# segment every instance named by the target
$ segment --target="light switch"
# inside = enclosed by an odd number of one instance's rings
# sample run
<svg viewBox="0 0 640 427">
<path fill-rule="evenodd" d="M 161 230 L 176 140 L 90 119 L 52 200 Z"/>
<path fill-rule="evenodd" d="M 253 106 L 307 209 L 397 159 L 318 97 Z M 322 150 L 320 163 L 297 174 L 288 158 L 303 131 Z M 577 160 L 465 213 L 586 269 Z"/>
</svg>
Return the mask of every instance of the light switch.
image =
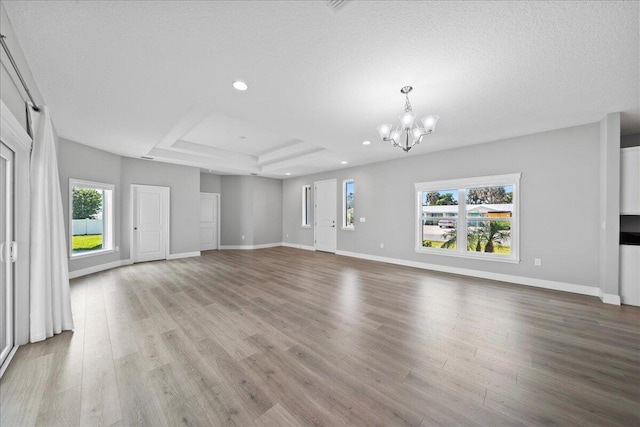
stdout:
<svg viewBox="0 0 640 427">
<path fill-rule="evenodd" d="M 366 222 L 366 218 L 364 217 L 360 217 L 360 222 L 362 223 Z"/>
</svg>

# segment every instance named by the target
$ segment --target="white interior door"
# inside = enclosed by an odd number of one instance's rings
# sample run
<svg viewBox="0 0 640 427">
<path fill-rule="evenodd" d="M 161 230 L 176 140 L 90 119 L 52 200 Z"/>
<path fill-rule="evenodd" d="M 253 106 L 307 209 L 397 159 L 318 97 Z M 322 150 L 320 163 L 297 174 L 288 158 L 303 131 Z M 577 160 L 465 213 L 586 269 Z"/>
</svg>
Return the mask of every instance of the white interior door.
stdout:
<svg viewBox="0 0 640 427">
<path fill-rule="evenodd" d="M 167 259 L 169 254 L 169 187 L 163 187 L 140 185 L 132 185 L 133 209 L 133 237 L 132 258 L 133 262 L 140 262 Z"/>
<path fill-rule="evenodd" d="M 219 207 L 219 194 L 209 193 L 200 193 L 200 250 L 211 250 L 218 249 L 218 229 Z"/>
<path fill-rule="evenodd" d="M 314 205 L 315 250 L 335 253 L 336 249 L 336 184 L 336 180 L 328 180 L 326 181 L 320 181 L 315 183 L 315 198 Z"/>
<path fill-rule="evenodd" d="M 0 143 L 0 262 L 0 367 L 4 363 L 13 347 L 13 290 L 14 286 L 13 269 L 13 262 L 15 262 L 14 221 L 13 215 L 14 207 L 13 190 L 14 186 L 13 165 L 14 153 L 5 145 Z"/>
</svg>

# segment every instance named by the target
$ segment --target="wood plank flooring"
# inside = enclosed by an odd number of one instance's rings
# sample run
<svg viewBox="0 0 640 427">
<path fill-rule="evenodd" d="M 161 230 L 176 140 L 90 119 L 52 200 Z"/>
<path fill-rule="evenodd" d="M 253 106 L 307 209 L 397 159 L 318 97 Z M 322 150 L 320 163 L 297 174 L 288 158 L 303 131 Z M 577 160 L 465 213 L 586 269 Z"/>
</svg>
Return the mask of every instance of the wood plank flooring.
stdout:
<svg viewBox="0 0 640 427">
<path fill-rule="evenodd" d="M 640 426 L 640 309 L 605 305 L 595 298 L 287 248 L 274 248 L 252 251 L 210 251 L 196 258 L 138 264 L 74 279 L 71 286 L 75 329 L 40 343 L 21 346 L 0 383 L 0 426 L 101 426 L 162 425 L 239 426 L 522 426 L 557 425 Z"/>
</svg>

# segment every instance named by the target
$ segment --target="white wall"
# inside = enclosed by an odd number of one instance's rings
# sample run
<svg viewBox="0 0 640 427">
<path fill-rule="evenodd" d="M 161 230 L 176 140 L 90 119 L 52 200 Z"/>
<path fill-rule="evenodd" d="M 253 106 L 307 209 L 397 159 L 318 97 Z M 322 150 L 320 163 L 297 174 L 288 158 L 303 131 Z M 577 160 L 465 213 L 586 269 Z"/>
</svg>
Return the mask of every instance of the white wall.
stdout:
<svg viewBox="0 0 640 427">
<path fill-rule="evenodd" d="M 355 222 L 355 231 L 337 231 L 337 250 L 466 269 L 594 287 L 599 287 L 599 172 L 599 123 L 591 124 L 450 150 L 410 156 L 406 158 L 285 180 L 283 184 L 283 242 L 313 247 L 313 228 L 301 228 L 301 189 L 304 184 L 313 185 L 314 181 L 336 178 L 340 186 L 343 179 L 354 178 L 356 187 L 355 204 L 355 218 L 366 217 L 366 223 Z M 439 180 L 512 173 L 521 172 L 521 263 L 513 264 L 415 253 L 415 206 L 414 183 Z M 338 213 L 341 209 L 342 191 L 338 188 Z M 543 259 L 540 267 L 534 266 L 534 257 Z M 414 149 L 418 152 L 427 148 L 428 142 Z"/>
</svg>

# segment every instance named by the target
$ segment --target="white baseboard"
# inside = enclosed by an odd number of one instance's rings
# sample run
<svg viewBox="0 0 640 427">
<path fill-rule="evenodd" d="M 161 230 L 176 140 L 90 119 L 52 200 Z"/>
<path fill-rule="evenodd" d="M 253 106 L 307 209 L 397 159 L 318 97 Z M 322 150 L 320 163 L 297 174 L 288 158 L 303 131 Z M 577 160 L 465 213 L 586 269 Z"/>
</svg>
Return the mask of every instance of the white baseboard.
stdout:
<svg viewBox="0 0 640 427">
<path fill-rule="evenodd" d="M 129 259 L 124 260 L 116 261 L 104 264 L 102 264 L 82 269 L 71 271 L 69 271 L 69 278 L 72 279 L 99 272 L 119 267 L 133 264 L 133 260 Z M 190 257 L 200 256 L 202 254 L 198 251 L 199 252 L 191 252 L 174 254 L 170 254 L 166 260 L 172 260 Z"/>
<path fill-rule="evenodd" d="M 456 267 L 452 267 L 414 261 L 371 255 L 345 251 L 336 251 L 336 255 L 340 255 L 406 266 L 461 275 L 500 281 L 535 287 L 562 291 L 592 296 L 600 296 L 601 292 L 599 288 L 576 284 L 524 277 Z M 604 300 L 605 303 L 613 303 Z"/>
<path fill-rule="evenodd" d="M 124 261 L 115 261 L 110 263 L 102 264 L 82 269 L 71 271 L 69 271 L 69 278 L 72 279 L 83 276 L 102 271 L 110 269 L 119 267 L 123 265 Z"/>
<path fill-rule="evenodd" d="M 201 256 L 201 252 L 199 250 L 195 252 L 180 253 L 174 254 L 169 254 L 167 258 L 167 260 L 172 260 L 184 258 Z"/>
<path fill-rule="evenodd" d="M 282 246 L 287 247 L 306 250 L 312 251 L 315 251 L 315 247 L 311 246 L 302 245 L 289 243 L 284 242 L 283 241 Z"/>
<path fill-rule="evenodd" d="M 283 244 L 281 241 L 276 243 L 272 243 L 256 245 L 221 245 L 220 248 L 222 250 L 249 250 L 269 248 L 282 246 Z"/>
<path fill-rule="evenodd" d="M 598 295 L 602 301 L 603 303 L 615 305 L 621 305 L 621 299 L 619 295 L 609 294 L 607 294 L 603 292 L 599 289 L 599 293 Z"/>
</svg>

